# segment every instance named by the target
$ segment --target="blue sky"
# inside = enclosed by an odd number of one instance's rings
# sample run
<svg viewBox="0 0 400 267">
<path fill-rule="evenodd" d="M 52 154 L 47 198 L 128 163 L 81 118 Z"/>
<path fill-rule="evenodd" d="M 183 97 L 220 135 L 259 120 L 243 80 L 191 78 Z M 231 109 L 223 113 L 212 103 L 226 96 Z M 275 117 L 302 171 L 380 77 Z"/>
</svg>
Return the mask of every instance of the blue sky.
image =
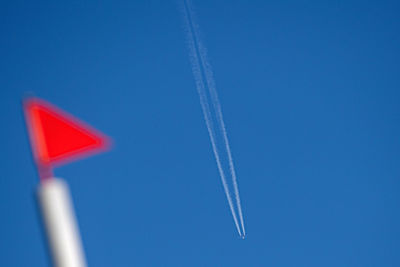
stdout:
<svg viewBox="0 0 400 267">
<path fill-rule="evenodd" d="M 114 146 L 111 151 L 57 168 L 54 173 L 68 182 L 73 195 L 89 266 L 363 266 L 400 266 L 399 196 L 400 184 L 400 140 L 399 5 L 397 1 L 236 1 L 193 1 L 213 68 L 236 167 L 247 232 L 246 240 L 239 240 L 223 191 L 191 71 L 178 1 L 87 2 L 71 1 L 67 3 L 15 1 L 0 3 L 0 119 L 3 126 L 0 135 L 2 142 L 0 192 L 0 266 L 49 266 L 48 254 L 35 198 L 38 179 L 31 156 L 20 103 L 24 96 L 33 94 L 50 102 L 81 119 L 113 138 Z"/>
</svg>

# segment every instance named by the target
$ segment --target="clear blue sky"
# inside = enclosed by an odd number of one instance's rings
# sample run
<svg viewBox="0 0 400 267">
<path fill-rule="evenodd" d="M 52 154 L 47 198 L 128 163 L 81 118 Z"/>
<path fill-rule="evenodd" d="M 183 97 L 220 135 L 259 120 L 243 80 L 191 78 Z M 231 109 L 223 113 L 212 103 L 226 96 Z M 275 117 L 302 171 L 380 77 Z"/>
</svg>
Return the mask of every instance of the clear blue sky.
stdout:
<svg viewBox="0 0 400 267">
<path fill-rule="evenodd" d="M 21 99 L 28 93 L 32 93 L 75 115 L 113 138 L 115 147 L 109 152 L 57 168 L 55 174 L 70 183 L 89 266 L 272 266 L 276 267 L 367 266 L 400 266 L 400 106 L 400 26 L 398 1 L 194 1 L 196 12 L 213 67 L 236 166 L 248 237 L 242 241 L 237 235 L 222 188 L 190 68 L 181 15 L 176 1 L 143 1 L 63 2 L 3 1 L 0 5 L 0 119 L 1 123 L 0 234 L 0 266 L 49 266 L 48 254 L 35 198 L 38 178 L 32 161 L 21 108 Z"/>
</svg>

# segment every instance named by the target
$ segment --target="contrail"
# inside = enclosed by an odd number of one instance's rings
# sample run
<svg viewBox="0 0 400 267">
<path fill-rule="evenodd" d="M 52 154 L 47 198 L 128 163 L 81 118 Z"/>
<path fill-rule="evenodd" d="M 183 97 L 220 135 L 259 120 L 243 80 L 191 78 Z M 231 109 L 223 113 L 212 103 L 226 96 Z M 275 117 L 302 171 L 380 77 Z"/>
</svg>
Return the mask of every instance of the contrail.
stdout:
<svg viewBox="0 0 400 267">
<path fill-rule="evenodd" d="M 218 168 L 224 189 L 230 208 L 238 232 L 243 238 L 245 235 L 245 230 L 243 217 L 238 187 L 237 180 L 225 125 L 223 119 L 221 107 L 218 97 L 212 69 L 207 56 L 207 51 L 200 39 L 199 27 L 195 21 L 194 14 L 190 0 L 183 0 L 183 12 L 185 20 L 186 32 L 191 65 L 204 116 Z M 232 199 L 230 187 L 226 177 L 230 173 L 235 200 L 235 205 Z M 240 226 L 239 223 L 237 213 L 239 214 Z M 224 170 L 229 169 L 229 172 Z M 215 125 L 213 120 L 215 118 Z"/>
</svg>

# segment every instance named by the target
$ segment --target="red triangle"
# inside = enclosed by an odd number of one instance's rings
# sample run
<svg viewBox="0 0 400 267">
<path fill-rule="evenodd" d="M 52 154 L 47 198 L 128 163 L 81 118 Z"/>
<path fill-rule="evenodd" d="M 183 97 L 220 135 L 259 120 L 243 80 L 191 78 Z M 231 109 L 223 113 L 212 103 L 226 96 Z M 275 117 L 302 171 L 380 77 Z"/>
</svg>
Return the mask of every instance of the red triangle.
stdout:
<svg viewBox="0 0 400 267">
<path fill-rule="evenodd" d="M 37 162 L 42 165 L 51 165 L 72 160 L 78 157 L 84 156 L 91 152 L 106 148 L 107 144 L 107 138 L 95 130 L 53 106 L 41 100 L 35 99 L 31 99 L 25 102 L 25 111 L 27 118 L 32 145 Z"/>
</svg>

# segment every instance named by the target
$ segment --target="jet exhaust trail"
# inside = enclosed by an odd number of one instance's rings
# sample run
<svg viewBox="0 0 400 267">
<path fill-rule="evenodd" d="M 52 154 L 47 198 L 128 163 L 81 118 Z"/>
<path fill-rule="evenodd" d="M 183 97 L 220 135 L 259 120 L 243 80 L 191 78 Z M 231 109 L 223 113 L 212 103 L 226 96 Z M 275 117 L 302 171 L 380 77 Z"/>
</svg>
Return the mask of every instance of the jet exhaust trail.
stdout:
<svg viewBox="0 0 400 267">
<path fill-rule="evenodd" d="M 243 216 L 236 175 L 226 129 L 223 119 L 221 107 L 216 89 L 213 72 L 207 56 L 207 51 L 201 40 L 200 35 L 199 27 L 196 21 L 192 5 L 190 0 L 183 0 L 182 12 L 184 17 L 187 40 L 191 65 L 203 113 L 210 138 L 218 169 L 231 212 L 239 235 L 244 238 L 245 234 L 245 230 Z M 232 188 L 234 193 L 235 203 L 232 199 Z M 230 181 L 226 178 L 230 175 Z"/>
</svg>

